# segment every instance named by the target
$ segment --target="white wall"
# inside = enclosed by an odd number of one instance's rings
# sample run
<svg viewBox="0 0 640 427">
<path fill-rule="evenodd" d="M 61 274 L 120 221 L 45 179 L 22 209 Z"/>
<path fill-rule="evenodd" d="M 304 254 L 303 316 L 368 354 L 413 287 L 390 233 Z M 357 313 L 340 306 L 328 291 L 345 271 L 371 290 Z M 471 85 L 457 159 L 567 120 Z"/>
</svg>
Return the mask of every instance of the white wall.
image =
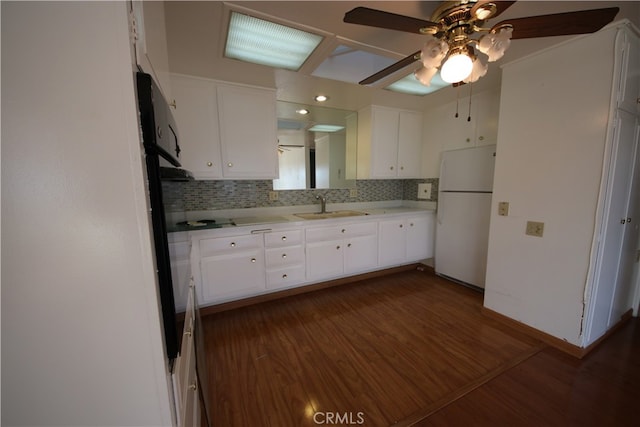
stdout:
<svg viewBox="0 0 640 427">
<path fill-rule="evenodd" d="M 570 42 L 505 66 L 503 70 L 497 152 L 484 306 L 576 345 L 580 345 L 583 302 L 595 226 L 609 111 L 612 79 L 614 30 L 608 30 L 589 36 L 579 37 Z M 544 222 L 544 236 L 540 238 L 524 235 L 527 220 Z M 497 216 L 497 202 L 510 202 L 509 216 Z"/>
<path fill-rule="evenodd" d="M 2 385 L 2 425 L 141 425 L 153 426 L 172 424 L 170 393 L 158 308 L 134 91 L 125 2 L 2 2 Z"/>
</svg>

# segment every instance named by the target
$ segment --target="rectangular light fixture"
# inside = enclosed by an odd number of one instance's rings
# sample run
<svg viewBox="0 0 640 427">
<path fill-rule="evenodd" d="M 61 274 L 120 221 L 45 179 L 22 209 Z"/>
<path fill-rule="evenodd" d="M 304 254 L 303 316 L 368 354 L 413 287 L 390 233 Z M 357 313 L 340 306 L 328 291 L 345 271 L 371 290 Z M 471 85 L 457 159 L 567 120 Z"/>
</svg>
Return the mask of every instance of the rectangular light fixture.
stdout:
<svg viewBox="0 0 640 427">
<path fill-rule="evenodd" d="M 296 71 L 300 68 L 323 39 L 322 36 L 232 11 L 230 19 L 225 50 L 225 57 L 236 59 L 252 63 Z"/>
<path fill-rule="evenodd" d="M 420 83 L 415 77 L 413 73 L 412 73 L 384 88 L 386 89 L 397 92 L 415 95 L 424 95 L 432 93 L 449 85 L 441 79 L 439 72 L 431 80 L 430 86 L 426 86 Z"/>
</svg>

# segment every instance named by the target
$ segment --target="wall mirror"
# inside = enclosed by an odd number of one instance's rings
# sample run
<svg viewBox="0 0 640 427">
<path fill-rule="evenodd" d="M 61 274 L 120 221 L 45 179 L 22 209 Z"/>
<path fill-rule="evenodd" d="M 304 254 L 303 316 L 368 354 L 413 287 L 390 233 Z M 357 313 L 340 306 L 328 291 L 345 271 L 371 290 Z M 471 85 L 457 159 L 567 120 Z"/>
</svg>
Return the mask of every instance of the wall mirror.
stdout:
<svg viewBox="0 0 640 427">
<path fill-rule="evenodd" d="M 282 101 L 277 101 L 279 178 L 273 181 L 273 190 L 312 189 L 334 189 L 355 188 L 356 180 L 357 112 L 326 107 L 312 106 Z"/>
</svg>

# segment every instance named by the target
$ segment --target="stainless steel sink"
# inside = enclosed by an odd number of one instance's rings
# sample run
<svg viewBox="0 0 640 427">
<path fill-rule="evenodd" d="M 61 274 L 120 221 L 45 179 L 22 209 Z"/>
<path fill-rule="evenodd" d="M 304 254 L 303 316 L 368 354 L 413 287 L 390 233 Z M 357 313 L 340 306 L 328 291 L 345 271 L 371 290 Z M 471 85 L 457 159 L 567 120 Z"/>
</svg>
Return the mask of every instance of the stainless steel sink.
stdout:
<svg viewBox="0 0 640 427">
<path fill-rule="evenodd" d="M 321 213 L 299 213 L 294 215 L 299 217 L 303 219 L 325 219 L 347 217 L 368 215 L 367 213 L 358 211 L 346 210 L 341 211 L 337 211 Z"/>
</svg>

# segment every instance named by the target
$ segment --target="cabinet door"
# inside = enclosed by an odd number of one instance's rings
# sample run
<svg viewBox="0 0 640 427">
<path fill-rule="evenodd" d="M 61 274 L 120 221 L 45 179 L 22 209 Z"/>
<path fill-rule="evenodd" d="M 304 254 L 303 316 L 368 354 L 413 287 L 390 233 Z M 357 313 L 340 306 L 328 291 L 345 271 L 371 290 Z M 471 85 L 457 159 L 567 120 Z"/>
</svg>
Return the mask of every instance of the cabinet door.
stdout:
<svg viewBox="0 0 640 427">
<path fill-rule="evenodd" d="M 276 179 L 278 174 L 277 151 L 277 127 L 275 91 L 271 90 L 219 84 L 217 90 L 219 119 L 222 157 L 223 163 L 223 174 L 225 178 L 258 179 Z"/>
<path fill-rule="evenodd" d="M 491 92 L 482 92 L 472 98 L 472 119 L 475 123 L 474 136 L 474 140 L 475 146 L 494 145 L 497 141 L 499 107 L 499 97 L 497 93 Z"/>
<path fill-rule="evenodd" d="M 353 273 L 373 269 L 377 266 L 378 256 L 377 246 L 378 240 L 376 235 L 371 235 L 367 236 L 363 236 L 355 237 L 345 240 L 345 247 L 344 259 L 345 273 Z"/>
<path fill-rule="evenodd" d="M 135 43 L 136 49 L 136 62 L 145 73 L 151 74 L 159 86 L 166 99 L 170 101 L 172 94 L 170 88 L 168 51 L 167 44 L 164 2 L 133 1 L 132 6 L 136 22 L 137 37 Z"/>
<path fill-rule="evenodd" d="M 265 287 L 265 264 L 262 249 L 250 249 L 231 253 L 222 253 L 218 255 L 203 257 L 200 262 L 204 304 L 231 297 L 248 295 L 263 291 Z"/>
<path fill-rule="evenodd" d="M 640 113 L 640 40 L 632 34 L 625 33 L 623 37 L 626 39 L 622 42 L 623 48 L 623 58 L 621 62 L 621 68 L 619 94 L 619 107 L 628 111 L 636 114 Z"/>
<path fill-rule="evenodd" d="M 406 260 L 406 232 L 403 218 L 382 221 L 379 224 L 379 265 L 382 267 L 402 263 Z"/>
<path fill-rule="evenodd" d="M 418 261 L 427 259 L 433 257 L 434 251 L 435 219 L 435 215 L 428 215 L 407 219 L 405 223 L 407 228 L 406 247 L 407 261 Z"/>
<path fill-rule="evenodd" d="M 182 151 L 181 156 L 181 162 L 184 168 L 191 171 L 196 179 L 222 179 L 222 164 L 220 150 L 220 139 L 218 125 L 218 114 L 215 82 L 207 80 L 172 74 L 171 79 L 172 91 L 176 104 L 174 115 L 178 129 Z"/>
<path fill-rule="evenodd" d="M 422 154 L 422 113 L 407 111 L 400 111 L 399 116 L 398 145 L 398 176 L 405 178 L 416 178 L 420 177 L 420 170 Z"/>
<path fill-rule="evenodd" d="M 398 150 L 399 110 L 376 107 L 372 107 L 371 136 L 372 140 L 371 155 L 371 178 L 392 178 L 397 176 Z"/>
<path fill-rule="evenodd" d="M 344 249 L 342 240 L 336 241 L 328 241 L 308 243 L 306 247 L 306 254 L 307 276 L 307 280 L 317 280 L 334 277 L 341 275 L 344 271 L 343 256 Z"/>
</svg>

